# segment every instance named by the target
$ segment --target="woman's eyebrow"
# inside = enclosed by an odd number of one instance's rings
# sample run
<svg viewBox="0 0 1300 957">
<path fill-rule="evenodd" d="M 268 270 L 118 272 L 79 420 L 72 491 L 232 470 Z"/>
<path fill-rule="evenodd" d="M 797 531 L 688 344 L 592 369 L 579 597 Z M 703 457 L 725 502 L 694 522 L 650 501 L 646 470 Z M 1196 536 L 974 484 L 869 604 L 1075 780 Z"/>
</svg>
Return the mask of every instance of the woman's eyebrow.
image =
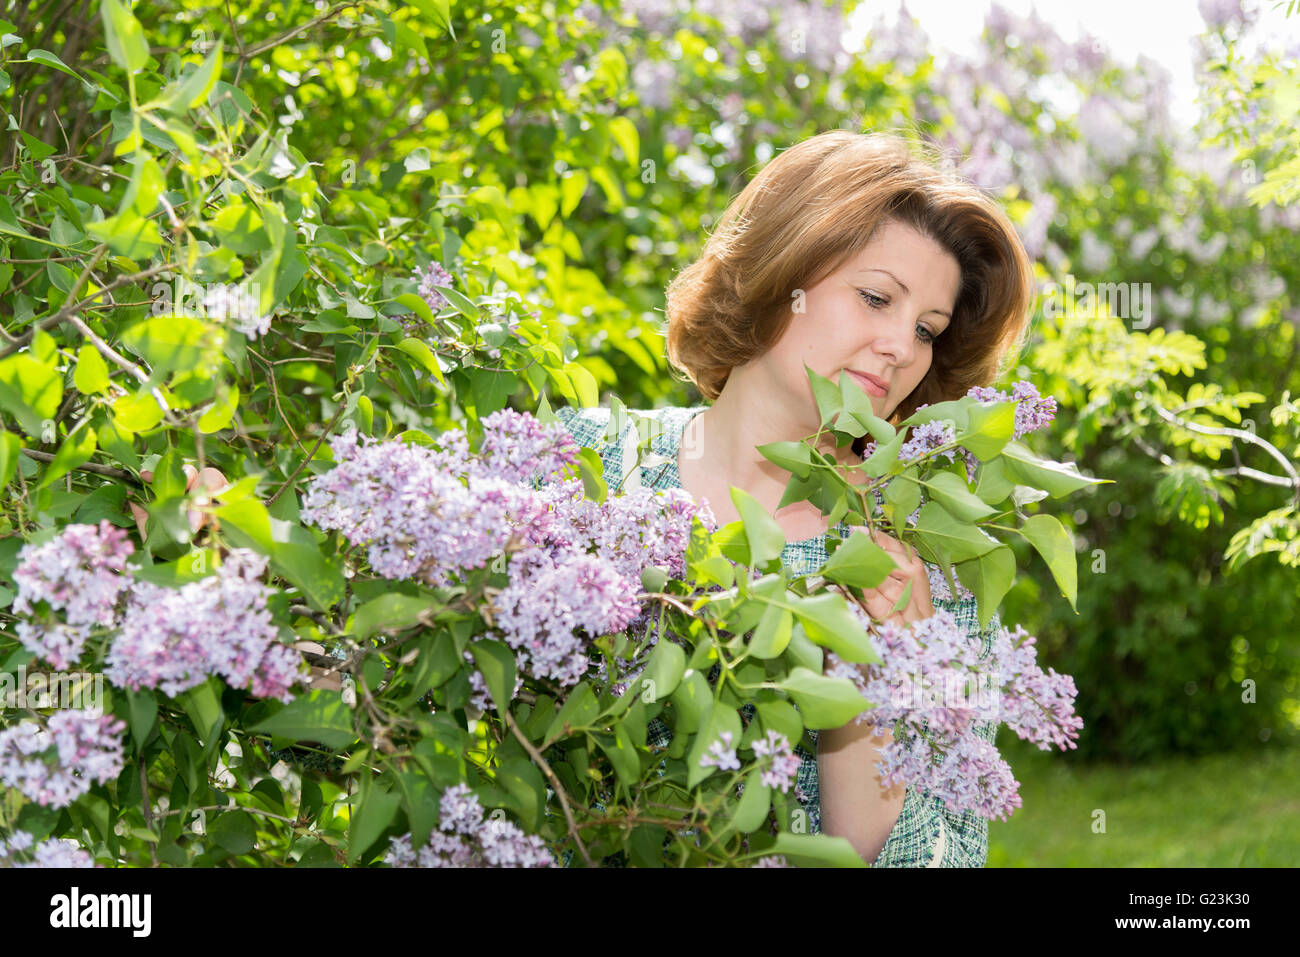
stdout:
<svg viewBox="0 0 1300 957">
<path fill-rule="evenodd" d="M 866 267 L 860 271 L 867 272 L 881 272 L 887 275 L 897 283 L 901 287 L 905 294 L 910 295 L 910 289 L 896 276 L 888 270 L 877 267 Z M 933 309 L 929 312 L 934 312 L 944 316 L 951 321 L 952 317 L 950 313 L 946 311 L 937 309 Z"/>
</svg>

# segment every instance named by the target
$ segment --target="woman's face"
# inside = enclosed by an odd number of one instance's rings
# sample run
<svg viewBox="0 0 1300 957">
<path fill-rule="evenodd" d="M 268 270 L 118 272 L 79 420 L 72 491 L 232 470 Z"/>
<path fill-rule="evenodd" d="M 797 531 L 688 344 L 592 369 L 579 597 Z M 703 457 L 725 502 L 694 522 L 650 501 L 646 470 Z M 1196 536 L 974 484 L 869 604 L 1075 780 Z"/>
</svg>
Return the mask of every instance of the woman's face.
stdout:
<svg viewBox="0 0 1300 957">
<path fill-rule="evenodd" d="M 950 324 L 961 278 L 955 257 L 907 224 L 891 220 L 884 222 L 868 245 L 838 268 L 792 301 L 795 313 L 781 339 L 754 363 L 763 387 L 779 390 L 807 408 L 815 431 L 816 405 L 803 364 L 833 381 L 849 374 L 869 394 L 876 414 L 885 419 L 913 391 L 931 366 L 935 339 Z M 861 376 L 875 376 L 885 384 L 884 395 L 875 394 Z"/>
</svg>

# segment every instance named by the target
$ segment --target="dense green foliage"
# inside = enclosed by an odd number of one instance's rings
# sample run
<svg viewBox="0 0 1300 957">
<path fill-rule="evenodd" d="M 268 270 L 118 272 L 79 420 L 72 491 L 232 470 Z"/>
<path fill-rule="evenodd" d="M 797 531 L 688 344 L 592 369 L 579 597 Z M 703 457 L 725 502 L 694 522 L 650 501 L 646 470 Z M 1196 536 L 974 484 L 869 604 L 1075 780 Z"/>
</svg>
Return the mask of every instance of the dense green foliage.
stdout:
<svg viewBox="0 0 1300 957">
<path fill-rule="evenodd" d="M 1216 95 L 1233 82 L 1245 93 L 1204 117 L 1198 141 L 1161 122 L 1160 81 L 1083 45 L 1074 50 L 1030 22 L 991 21 L 977 59 L 940 71 L 908 29 L 873 31 L 866 51 L 833 51 L 823 38 L 849 11 L 788 2 L 763 26 L 671 11 L 632 17 L 615 4 L 282 3 L 257 16 L 216 3 L 61 4 L 21 3 L 5 24 L 0 96 L 9 118 L 0 182 L 0 486 L 0 573 L 10 578 L 23 543 L 45 541 L 70 522 L 135 526 L 128 501 L 148 508 L 147 577 L 168 585 L 207 576 L 221 547 L 256 547 L 285 587 L 274 607 L 286 630 L 329 649 L 368 641 L 366 684 L 408 704 L 439 681 L 378 650 L 355 616 L 389 584 L 352 580 L 353 555 L 299 520 L 302 483 L 331 467 L 328 439 L 350 423 L 369 435 L 421 441 L 455 425 L 471 432 L 494 410 L 594 404 L 615 394 L 632 409 L 698 399 L 663 360 L 663 286 L 697 250 L 734 190 L 778 149 L 824 129 L 914 127 L 970 159 L 969 174 L 1005 201 L 1047 280 L 1152 284 L 1148 316 L 1037 309 L 1029 343 L 1007 377 L 1031 379 L 1063 405 L 1055 427 L 1033 438 L 1034 451 L 1115 483 L 1086 486 L 1062 518 L 1079 548 L 1077 610 L 1060 600 L 1062 578 L 1015 542 L 1024 574 L 1002 605 L 1002 617 L 1040 635 L 1046 663 L 1075 676 L 1084 724 L 1080 754 L 1130 757 L 1233 748 L 1294 735 L 1300 723 L 1297 446 L 1296 206 L 1286 207 L 1295 57 L 1244 65 L 1234 58 L 1234 25 L 1206 36 L 1201 78 Z M 136 758 L 113 798 L 92 791 L 74 822 L 132 861 L 208 864 L 248 851 L 245 822 L 212 843 L 179 844 L 182 813 L 169 832 L 142 815 L 141 781 L 164 790 L 175 810 L 219 802 L 209 774 L 231 773 L 259 817 L 258 849 L 309 864 L 371 856 L 431 795 L 386 790 L 412 786 L 379 739 L 326 769 L 287 779 L 293 800 L 266 776 L 292 736 L 245 735 L 238 755 L 220 747 L 277 709 L 212 682 L 177 703 L 133 697 L 114 708 L 130 719 Z M 502 728 L 435 720 L 404 732 L 429 741 L 423 774 L 441 789 L 468 772 L 448 754 L 497 754 L 518 773 L 489 794 L 529 830 L 542 826 L 543 775 Z M 271 324 L 257 339 L 206 318 L 189 283 L 237 283 Z M 188 492 L 182 464 L 217 467 L 236 484 L 214 503 Z M 412 274 L 435 262 L 453 274 L 447 309 L 430 311 Z M 463 708 L 470 690 L 466 667 L 440 691 L 444 709 Z M 47 833 L 76 827 L 29 804 L 19 820 Z M 516 718 L 539 741 L 551 723 L 534 698 Z M 9 634 L 0 637 L 0 666 L 11 670 L 27 659 Z M 613 758 L 606 770 L 625 784 L 649 768 Z M 589 849 L 613 853 L 626 839 L 611 825 Z M 1135 134 L 1124 103 L 1136 102 L 1154 117 Z M 361 824 L 340 802 L 360 780 Z M 352 727 L 304 741 L 350 746 Z M 185 516 L 197 505 L 213 522 L 197 532 Z"/>
</svg>

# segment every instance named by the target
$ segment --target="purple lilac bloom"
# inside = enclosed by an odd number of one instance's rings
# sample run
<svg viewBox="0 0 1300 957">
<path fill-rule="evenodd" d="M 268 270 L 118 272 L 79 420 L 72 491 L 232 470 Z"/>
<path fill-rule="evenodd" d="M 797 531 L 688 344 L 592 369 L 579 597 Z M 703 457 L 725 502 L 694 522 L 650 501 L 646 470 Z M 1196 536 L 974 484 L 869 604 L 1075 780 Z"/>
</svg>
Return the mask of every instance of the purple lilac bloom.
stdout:
<svg viewBox="0 0 1300 957">
<path fill-rule="evenodd" d="M 562 551 L 558 559 L 540 548 L 512 556 L 509 571 L 510 583 L 494 600 L 494 622 L 510 645 L 530 664 L 534 675 L 550 677 L 564 685 L 576 684 L 587 672 L 589 664 L 585 641 L 573 633 L 580 628 L 593 637 L 622 632 L 639 611 L 634 584 L 596 556 Z"/>
<path fill-rule="evenodd" d="M 752 866 L 756 868 L 787 868 L 791 866 L 783 855 L 768 855 L 758 859 Z"/>
<path fill-rule="evenodd" d="M 949 423 L 936 420 L 912 427 L 908 438 L 900 447 L 897 460 L 905 462 L 915 460 L 943 446 L 953 443 L 956 437 L 954 429 Z M 956 450 L 948 449 L 940 454 L 953 461 Z"/>
<path fill-rule="evenodd" d="M 479 453 L 482 468 L 488 473 L 514 483 L 529 483 L 538 477 L 546 479 L 572 466 L 577 460 L 578 446 L 561 423 L 543 425 L 535 417 L 508 409 L 503 409 L 483 419 L 484 436 Z"/>
<path fill-rule="evenodd" d="M 77 523 L 65 527 L 59 536 L 40 546 L 25 545 L 19 552 L 19 563 L 12 576 L 18 587 L 12 610 L 18 614 L 36 614 L 42 601 L 64 621 L 60 624 L 19 622 L 15 632 L 28 651 L 62 670 L 78 660 L 87 637 L 95 626 L 112 627 L 116 622 L 119 597 L 133 584 L 125 562 L 134 549 L 125 532 L 103 519 L 98 526 Z"/>
<path fill-rule="evenodd" d="M 437 262 L 431 262 L 423 271 L 417 270 L 413 277 L 419 284 L 418 293 L 425 301 L 435 314 L 449 303 L 446 297 L 434 287 L 452 288 L 453 276 Z"/>
<path fill-rule="evenodd" d="M 795 782 L 800 765 L 800 760 L 793 752 L 787 738 L 774 730 L 768 730 L 766 738 L 755 741 L 753 747 L 754 756 L 771 758 L 770 766 L 761 774 L 761 783 L 786 793 Z"/>
<path fill-rule="evenodd" d="M 1075 687 L 1070 676 L 1043 672 L 1036 663 L 1033 638 L 1020 629 L 999 629 L 991 655 L 984 661 L 950 612 L 939 610 L 933 616 L 901 628 L 892 622 L 873 623 L 860 607 L 855 606 L 882 664 L 856 667 L 828 652 L 826 676 L 848 678 L 876 706 L 855 718 L 879 731 L 892 730 L 894 739 L 882 752 L 878 766 L 885 786 L 903 782 L 925 789 L 955 811 L 972 810 L 986 818 L 1007 817 L 1020 802 L 1015 779 L 995 748 L 975 732 L 974 721 L 1001 721 L 1042 748 L 1071 748 L 1083 721 L 1074 713 Z"/>
<path fill-rule="evenodd" d="M 496 816 L 485 819 L 483 808 L 469 787 L 462 783 L 447 789 L 440 800 L 440 830 L 431 833 L 428 843 L 416 851 L 409 833 L 393 839 L 384 860 L 394 867 L 474 867 L 554 867 L 555 859 L 540 837 L 526 834 L 512 822 Z"/>
<path fill-rule="evenodd" d="M 92 711 L 62 710 L 48 718 L 45 726 L 30 720 L 0 731 L 0 783 L 18 789 L 29 799 L 43 806 L 59 808 L 65 807 L 87 792 L 92 782 L 103 783 L 113 780 L 121 773 L 124 763 L 122 733 L 127 726 L 119 719 Z M 51 765 L 44 756 L 53 748 L 57 762 Z"/>
<path fill-rule="evenodd" d="M 302 655 L 280 641 L 266 602 L 272 591 L 257 580 L 265 569 L 266 559 L 249 550 L 233 549 L 216 574 L 172 590 L 141 581 L 133 590 L 121 633 L 106 655 L 106 676 L 116 685 L 127 688 L 159 688 L 172 697 L 199 684 L 213 674 L 221 675 L 232 687 L 248 688 L 254 696 L 290 701 Z"/>
<path fill-rule="evenodd" d="M 643 568 L 658 564 L 666 568 L 670 577 L 681 577 L 685 570 L 684 555 L 690 539 L 692 520 L 697 517 L 709 530 L 716 529 L 716 520 L 707 505 L 695 503 L 690 494 L 681 489 L 657 490 L 638 488 L 598 503 L 586 498 L 580 480 L 545 485 L 540 491 L 553 510 L 556 523 L 555 536 L 559 540 L 584 550 L 592 550 L 622 575 L 638 582 Z"/>
<path fill-rule="evenodd" d="M 715 767 L 719 770 L 739 770 L 741 766 L 735 749 L 731 747 L 733 736 L 731 731 L 720 731 L 718 740 L 713 742 L 709 747 L 706 754 L 701 757 L 699 763 L 700 767 Z"/>
<path fill-rule="evenodd" d="M 1042 397 L 1035 386 L 1027 380 L 1018 380 L 1013 386 L 1012 395 L 989 387 L 977 386 L 970 389 L 967 395 L 983 402 L 996 402 L 1015 401 L 1017 405 L 1015 411 L 1015 427 L 1012 439 L 1017 439 L 1026 434 L 1044 428 L 1054 419 L 1058 407 L 1055 398 L 1050 396 Z"/>
<path fill-rule="evenodd" d="M 6 841 L 0 837 L 0 868 L 92 868 L 96 866 L 89 854 L 70 839 L 48 838 L 37 844 L 31 834 L 18 830 Z M 18 856 L 30 850 L 30 854 L 25 854 L 23 859 Z"/>
<path fill-rule="evenodd" d="M 480 568 L 505 551 L 509 543 L 538 544 L 545 541 L 551 520 L 544 503 L 527 489 L 471 471 L 467 485 L 447 470 L 449 453 L 397 441 L 360 443 L 354 429 L 330 443 L 339 465 L 310 481 L 302 512 L 303 520 L 328 530 L 340 530 L 351 544 L 367 546 L 369 564 L 377 574 L 390 579 L 417 579 L 431 585 L 446 585 L 454 574 L 464 569 Z"/>
</svg>

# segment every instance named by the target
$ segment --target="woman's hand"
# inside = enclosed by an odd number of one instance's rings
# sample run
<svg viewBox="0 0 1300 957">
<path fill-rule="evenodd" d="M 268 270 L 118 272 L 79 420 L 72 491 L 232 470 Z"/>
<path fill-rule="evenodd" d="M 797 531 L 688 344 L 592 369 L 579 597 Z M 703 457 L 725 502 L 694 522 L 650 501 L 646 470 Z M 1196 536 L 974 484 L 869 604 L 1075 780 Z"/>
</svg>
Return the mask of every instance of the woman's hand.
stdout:
<svg viewBox="0 0 1300 957">
<path fill-rule="evenodd" d="M 854 532 L 871 535 L 873 541 L 887 551 L 897 566 L 878 587 L 863 590 L 863 605 L 874 620 L 881 622 L 891 621 L 900 627 L 931 617 L 936 613 L 932 603 L 929 578 L 924 561 L 915 548 L 905 548 L 901 542 L 878 529 L 870 531 L 864 526 L 857 526 Z M 909 601 L 900 612 L 891 612 L 910 580 L 912 587 Z"/>
<path fill-rule="evenodd" d="M 182 468 L 187 478 L 186 493 L 192 491 L 197 487 L 209 494 L 201 497 L 195 505 L 206 505 L 210 495 L 225 490 L 231 484 L 220 470 L 208 466 L 200 471 L 190 464 L 183 464 Z M 146 528 L 148 513 L 145 508 L 134 502 L 129 502 L 130 509 L 136 521 L 142 543 L 147 539 Z M 201 508 L 193 507 L 186 510 L 191 531 L 196 532 L 204 525 L 209 523 L 211 519 Z M 148 470 L 142 470 L 140 474 L 143 481 L 151 484 L 154 474 Z"/>
</svg>

